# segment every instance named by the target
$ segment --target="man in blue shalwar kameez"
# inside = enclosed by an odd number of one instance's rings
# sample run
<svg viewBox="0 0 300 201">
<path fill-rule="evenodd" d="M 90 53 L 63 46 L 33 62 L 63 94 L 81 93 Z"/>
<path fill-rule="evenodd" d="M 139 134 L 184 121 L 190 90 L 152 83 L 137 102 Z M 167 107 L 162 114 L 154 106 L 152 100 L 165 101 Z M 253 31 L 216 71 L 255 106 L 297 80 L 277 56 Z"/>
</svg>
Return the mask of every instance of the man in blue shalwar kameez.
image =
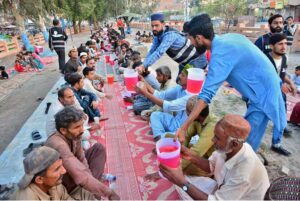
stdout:
<svg viewBox="0 0 300 201">
<path fill-rule="evenodd" d="M 287 124 L 284 104 L 280 89 L 281 81 L 274 70 L 274 68 L 268 59 L 253 43 L 244 36 L 239 34 L 227 34 L 220 36 L 215 36 L 210 18 L 207 14 L 202 14 L 193 18 L 188 25 L 188 32 L 189 38 L 197 50 L 199 54 L 203 53 L 207 49 L 211 50 L 211 59 L 206 80 L 200 93 L 198 103 L 194 108 L 188 119 L 178 130 L 176 134 L 180 141 L 184 141 L 184 136 L 188 127 L 200 113 L 206 105 L 210 103 L 220 86 L 226 81 L 232 85 L 236 89 L 245 97 L 249 99 L 249 106 L 245 116 L 251 126 L 251 131 L 248 137 L 247 141 L 256 152 L 259 147 L 266 129 L 267 124 L 270 119 L 274 125 L 272 141 L 272 146 L 279 150 L 276 152 L 287 156 L 291 154 L 280 145 L 283 131 Z"/>
</svg>

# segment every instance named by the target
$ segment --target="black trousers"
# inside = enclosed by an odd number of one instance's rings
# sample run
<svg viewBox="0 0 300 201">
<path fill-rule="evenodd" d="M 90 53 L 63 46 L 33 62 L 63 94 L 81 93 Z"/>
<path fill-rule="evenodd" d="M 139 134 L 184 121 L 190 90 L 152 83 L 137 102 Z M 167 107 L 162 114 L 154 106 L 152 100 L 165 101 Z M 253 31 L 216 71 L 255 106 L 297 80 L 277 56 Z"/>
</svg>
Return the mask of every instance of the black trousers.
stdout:
<svg viewBox="0 0 300 201">
<path fill-rule="evenodd" d="M 121 36 L 124 40 L 125 38 L 125 31 L 123 27 L 121 27 L 119 28 L 121 35 Z"/>
<path fill-rule="evenodd" d="M 65 59 L 65 49 L 58 49 L 60 50 L 55 50 L 58 56 L 59 66 L 59 70 L 62 72 L 60 73 L 64 73 Z"/>
</svg>

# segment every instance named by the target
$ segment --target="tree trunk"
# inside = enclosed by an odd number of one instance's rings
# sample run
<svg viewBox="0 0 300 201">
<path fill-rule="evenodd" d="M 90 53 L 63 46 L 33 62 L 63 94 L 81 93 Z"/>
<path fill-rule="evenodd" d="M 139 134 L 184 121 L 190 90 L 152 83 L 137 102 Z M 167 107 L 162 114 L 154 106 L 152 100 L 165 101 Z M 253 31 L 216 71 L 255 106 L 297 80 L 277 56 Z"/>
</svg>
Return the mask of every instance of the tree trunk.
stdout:
<svg viewBox="0 0 300 201">
<path fill-rule="evenodd" d="M 23 15 L 22 17 L 17 10 L 17 4 L 14 2 L 10 4 L 11 11 L 16 20 L 16 24 L 19 29 L 19 30 L 21 34 L 21 38 L 24 46 L 25 46 L 26 50 L 33 50 L 33 46 L 31 45 L 28 37 L 26 33 L 24 19 Z"/>
<path fill-rule="evenodd" d="M 74 31 L 74 34 L 77 34 L 78 32 L 76 24 L 76 19 L 73 19 L 72 22 L 73 27 Z"/>
<path fill-rule="evenodd" d="M 80 34 L 82 32 L 81 27 L 81 22 L 83 21 L 79 20 L 78 25 L 78 29 Z"/>
<path fill-rule="evenodd" d="M 101 26 L 99 21 L 96 21 L 97 27 L 96 31 L 97 30 L 100 29 L 100 25 Z"/>
<path fill-rule="evenodd" d="M 44 16 L 43 18 L 40 14 L 39 16 L 39 26 L 44 36 L 46 42 L 47 42 L 49 38 L 49 34 L 46 29 L 45 22 Z"/>
<path fill-rule="evenodd" d="M 227 34 L 229 32 L 230 24 L 231 24 L 231 20 L 228 20 L 228 22 L 226 32 Z"/>
<path fill-rule="evenodd" d="M 17 10 L 17 7 L 16 3 L 12 3 L 11 5 L 11 9 L 12 13 L 16 20 L 16 24 L 19 29 L 21 33 L 25 32 L 25 25 L 23 16 L 21 16 Z"/>
<path fill-rule="evenodd" d="M 99 25 L 97 21 L 97 19 L 94 13 L 93 17 L 93 21 L 94 29 L 97 30 Z"/>
</svg>

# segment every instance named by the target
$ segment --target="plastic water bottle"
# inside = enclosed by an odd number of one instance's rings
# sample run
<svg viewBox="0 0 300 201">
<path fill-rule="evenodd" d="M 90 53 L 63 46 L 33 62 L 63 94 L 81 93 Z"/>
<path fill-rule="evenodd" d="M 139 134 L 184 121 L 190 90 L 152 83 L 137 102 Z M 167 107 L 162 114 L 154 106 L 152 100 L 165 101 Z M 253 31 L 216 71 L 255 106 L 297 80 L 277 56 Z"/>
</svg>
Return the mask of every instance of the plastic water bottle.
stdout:
<svg viewBox="0 0 300 201">
<path fill-rule="evenodd" d="M 111 182 L 114 181 L 116 181 L 117 177 L 113 175 L 108 173 L 109 174 L 103 174 L 102 177 L 103 180 Z"/>
<path fill-rule="evenodd" d="M 110 183 L 109 181 L 109 188 L 113 190 L 116 190 L 116 182 L 115 181 L 111 181 Z"/>
<path fill-rule="evenodd" d="M 190 144 L 194 145 L 198 142 L 200 138 L 198 134 L 194 136 L 193 136 L 190 141 Z"/>
</svg>

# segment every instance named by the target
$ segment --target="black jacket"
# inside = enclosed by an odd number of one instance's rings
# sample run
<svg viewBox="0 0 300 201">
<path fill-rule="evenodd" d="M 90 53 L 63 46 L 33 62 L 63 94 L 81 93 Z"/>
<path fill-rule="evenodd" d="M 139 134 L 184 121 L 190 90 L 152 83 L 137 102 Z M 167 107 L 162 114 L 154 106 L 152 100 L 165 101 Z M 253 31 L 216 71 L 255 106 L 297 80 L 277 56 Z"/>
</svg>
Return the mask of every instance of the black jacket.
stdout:
<svg viewBox="0 0 300 201">
<path fill-rule="evenodd" d="M 65 48 L 65 42 L 68 38 L 68 37 L 65 32 L 61 27 L 52 27 L 49 31 L 49 48 L 51 49 L 60 50 L 64 50 Z"/>
</svg>

